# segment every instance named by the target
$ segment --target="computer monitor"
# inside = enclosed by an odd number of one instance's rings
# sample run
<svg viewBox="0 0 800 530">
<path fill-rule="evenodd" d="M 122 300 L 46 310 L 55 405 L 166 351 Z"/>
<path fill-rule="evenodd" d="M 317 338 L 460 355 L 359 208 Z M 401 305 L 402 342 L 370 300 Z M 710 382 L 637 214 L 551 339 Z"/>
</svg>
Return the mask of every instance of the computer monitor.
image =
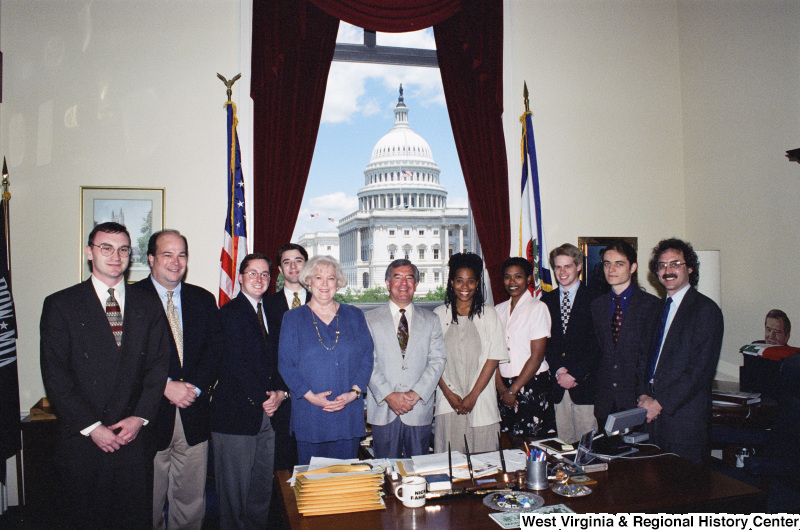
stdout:
<svg viewBox="0 0 800 530">
<path fill-rule="evenodd" d="M 637 426 L 644 424 L 646 420 L 647 410 L 640 407 L 639 407 L 615 413 L 609 415 L 604 428 L 606 433 L 610 436 L 622 432 L 622 433 Z"/>
</svg>

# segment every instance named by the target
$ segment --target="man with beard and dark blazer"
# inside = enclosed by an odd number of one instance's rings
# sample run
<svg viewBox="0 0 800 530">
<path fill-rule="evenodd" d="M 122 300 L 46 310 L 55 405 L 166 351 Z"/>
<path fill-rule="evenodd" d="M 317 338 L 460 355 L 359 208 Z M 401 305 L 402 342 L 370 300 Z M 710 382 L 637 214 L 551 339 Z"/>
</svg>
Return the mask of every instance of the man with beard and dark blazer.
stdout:
<svg viewBox="0 0 800 530">
<path fill-rule="evenodd" d="M 219 502 L 221 528 L 269 528 L 269 513 L 272 491 L 275 448 L 275 433 L 271 419 L 288 397 L 288 391 L 278 372 L 278 358 L 270 356 L 269 344 L 275 331 L 268 328 L 261 300 L 270 283 L 270 260 L 263 254 L 255 253 L 246 255 L 240 264 L 238 279 L 241 290 L 235 298 L 221 307 L 219 313 L 225 339 L 218 378 L 212 401 L 211 427 L 214 450 L 215 477 Z"/>
<path fill-rule="evenodd" d="M 302 246 L 292 243 L 288 243 L 279 249 L 277 256 L 277 266 L 284 279 L 283 288 L 274 294 L 264 299 L 264 308 L 271 340 L 268 345 L 270 358 L 277 359 L 281 325 L 284 313 L 307 303 L 310 298 L 310 293 L 299 283 L 299 276 L 308 258 L 307 252 Z M 288 400 L 281 405 L 272 418 L 272 425 L 276 435 L 275 452 L 275 470 L 292 470 L 297 463 L 297 450 L 295 437 L 290 434 L 291 400 Z"/>
<path fill-rule="evenodd" d="M 602 353 L 602 360 L 598 371 L 594 412 L 600 429 L 604 427 L 608 415 L 633 408 L 637 405 L 636 382 L 636 371 L 639 358 L 648 354 L 659 315 L 660 300 L 640 288 L 637 279 L 637 252 L 630 243 L 620 240 L 612 243 L 602 250 L 600 256 L 605 278 L 612 290 L 592 301 L 591 306 L 594 327 Z"/>
<path fill-rule="evenodd" d="M 720 355 L 724 329 L 722 312 L 715 302 L 695 289 L 699 279 L 699 261 L 691 245 L 679 239 L 661 240 L 654 250 L 648 267 L 666 289 L 667 297 L 662 306 L 661 316 L 649 356 L 642 358 L 638 368 L 637 387 L 639 406 L 647 410 L 647 429 L 653 441 L 664 450 L 675 453 L 695 463 L 704 464 L 709 456 L 711 406 L 711 387 Z"/>
<path fill-rule="evenodd" d="M 212 388 L 216 380 L 217 368 L 223 337 L 218 318 L 215 297 L 203 288 L 184 282 L 188 259 L 188 245 L 185 237 L 176 230 L 162 230 L 150 236 L 147 253 L 151 275 L 133 286 L 160 300 L 172 332 L 169 372 L 154 428 L 153 528 L 158 529 L 170 528 L 201 529 L 205 513 L 205 488 L 207 477 L 208 445 L 210 434 L 210 397 Z M 168 506 L 167 518 L 164 517 L 165 501 Z"/>
<path fill-rule="evenodd" d="M 110 222 L 97 225 L 90 233 L 84 253 L 93 266 L 91 279 L 48 296 L 44 301 L 40 327 L 41 370 L 45 388 L 55 410 L 58 432 L 55 459 L 63 489 L 53 496 L 63 503 L 64 525 L 78 528 L 150 528 L 152 505 L 148 480 L 152 464 L 141 429 L 154 421 L 165 385 L 169 362 L 169 327 L 163 310 L 157 300 L 136 289 L 126 289 L 124 275 L 130 262 L 131 244 L 127 228 L 117 223 Z"/>
<path fill-rule="evenodd" d="M 579 276 L 583 265 L 583 253 L 573 245 L 566 243 L 551 251 L 549 259 L 560 288 L 543 294 L 542 300 L 548 307 L 551 317 L 551 335 L 546 344 L 545 357 L 555 377 L 553 392 L 558 437 L 568 443 L 575 443 L 585 433 L 597 428 L 597 423 L 594 414 L 595 384 L 596 373 L 600 360 L 600 352 L 593 326 L 590 307 L 591 295 L 588 289 L 580 284 Z"/>
</svg>

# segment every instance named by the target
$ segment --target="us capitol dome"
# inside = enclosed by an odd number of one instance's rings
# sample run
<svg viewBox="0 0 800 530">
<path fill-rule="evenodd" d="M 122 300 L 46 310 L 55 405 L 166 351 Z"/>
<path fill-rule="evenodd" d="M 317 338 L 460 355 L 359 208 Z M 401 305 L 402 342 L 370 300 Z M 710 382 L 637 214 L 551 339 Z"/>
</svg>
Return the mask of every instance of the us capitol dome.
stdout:
<svg viewBox="0 0 800 530">
<path fill-rule="evenodd" d="M 385 287 L 384 275 L 387 267 L 395 258 L 410 259 L 420 270 L 420 281 L 415 294 L 422 295 L 447 281 L 447 261 L 453 253 L 469 249 L 468 220 L 468 208 L 447 208 L 447 190 L 439 183 L 440 171 L 428 142 L 412 129 L 409 123 L 409 108 L 404 104 L 402 84 L 394 112 L 394 126 L 376 143 L 364 172 L 364 186 L 358 190 L 358 210 L 341 219 L 338 226 L 340 260 L 348 280 L 348 286 L 356 291 L 378 286 Z"/>
</svg>

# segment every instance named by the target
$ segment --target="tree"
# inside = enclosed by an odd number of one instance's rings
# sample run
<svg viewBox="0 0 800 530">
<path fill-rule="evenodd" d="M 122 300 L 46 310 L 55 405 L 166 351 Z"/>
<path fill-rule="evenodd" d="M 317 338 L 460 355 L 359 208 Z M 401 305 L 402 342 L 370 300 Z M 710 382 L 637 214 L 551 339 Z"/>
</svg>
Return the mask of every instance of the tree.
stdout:
<svg viewBox="0 0 800 530">
<path fill-rule="evenodd" d="M 140 229 L 140 237 L 137 238 L 138 257 L 136 261 L 143 264 L 148 264 L 147 253 L 149 240 L 152 234 L 152 207 L 144 219 L 144 221 Z"/>
</svg>

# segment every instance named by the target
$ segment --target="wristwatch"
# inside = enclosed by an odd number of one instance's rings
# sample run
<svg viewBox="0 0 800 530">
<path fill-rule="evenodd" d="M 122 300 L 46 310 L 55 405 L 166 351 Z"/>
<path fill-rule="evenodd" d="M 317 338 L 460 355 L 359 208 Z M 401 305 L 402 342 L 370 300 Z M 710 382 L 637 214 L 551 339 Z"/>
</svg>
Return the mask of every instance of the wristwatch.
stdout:
<svg viewBox="0 0 800 530">
<path fill-rule="evenodd" d="M 361 391 L 355 388 L 351 388 L 349 392 L 355 393 L 356 394 L 356 398 L 359 398 L 361 395 Z"/>
</svg>

